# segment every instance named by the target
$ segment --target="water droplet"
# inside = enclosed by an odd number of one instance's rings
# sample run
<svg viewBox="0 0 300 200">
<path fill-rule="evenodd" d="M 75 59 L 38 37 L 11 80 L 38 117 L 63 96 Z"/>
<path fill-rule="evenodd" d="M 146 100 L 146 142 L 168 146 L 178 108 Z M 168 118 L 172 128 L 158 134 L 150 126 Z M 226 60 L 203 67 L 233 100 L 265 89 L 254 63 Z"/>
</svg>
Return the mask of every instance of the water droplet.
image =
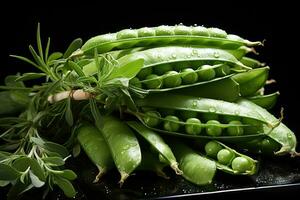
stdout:
<svg viewBox="0 0 300 200">
<path fill-rule="evenodd" d="M 235 115 L 239 115 L 240 113 L 240 111 L 239 110 L 235 110 L 234 113 Z"/>
<path fill-rule="evenodd" d="M 192 50 L 192 55 L 197 55 L 198 53 L 199 52 L 195 49 Z"/>
<path fill-rule="evenodd" d="M 289 134 L 286 136 L 290 139 L 293 137 L 291 136 L 293 135 Z"/>
<path fill-rule="evenodd" d="M 212 113 L 216 112 L 216 108 L 214 107 L 210 107 L 209 110 L 209 112 L 213 112 Z"/>
<path fill-rule="evenodd" d="M 218 52 L 214 52 L 214 57 L 217 58 L 220 56 Z"/>
<path fill-rule="evenodd" d="M 183 23 L 179 23 L 179 25 L 183 25 Z"/>
<path fill-rule="evenodd" d="M 197 101 L 193 101 L 192 106 L 193 108 L 197 107 Z"/>
<path fill-rule="evenodd" d="M 176 54 L 172 54 L 172 58 L 176 59 L 175 58 L 178 56 Z"/>
<path fill-rule="evenodd" d="M 199 25 L 195 24 L 194 24 L 195 27 Z"/>
<path fill-rule="evenodd" d="M 187 55 L 187 58 L 191 58 L 191 55 Z"/>
</svg>

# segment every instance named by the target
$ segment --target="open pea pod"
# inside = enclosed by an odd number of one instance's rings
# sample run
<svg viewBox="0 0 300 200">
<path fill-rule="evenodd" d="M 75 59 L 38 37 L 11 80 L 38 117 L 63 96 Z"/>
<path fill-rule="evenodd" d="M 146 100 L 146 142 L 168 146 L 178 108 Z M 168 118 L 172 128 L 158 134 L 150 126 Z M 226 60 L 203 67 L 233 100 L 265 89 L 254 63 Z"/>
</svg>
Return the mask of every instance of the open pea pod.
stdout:
<svg viewBox="0 0 300 200">
<path fill-rule="evenodd" d="M 93 54 L 95 47 L 99 53 L 103 53 L 108 52 L 113 50 L 133 48 L 134 47 L 145 47 L 143 46 L 153 47 L 171 45 L 208 45 L 213 47 L 217 46 L 229 49 L 233 49 L 237 48 L 241 46 L 252 46 L 261 45 L 261 42 L 251 42 L 240 37 L 235 35 L 229 35 L 224 31 L 220 29 L 216 28 L 206 28 L 201 26 L 193 27 L 189 27 L 181 25 L 179 26 L 162 26 L 150 28 L 132 29 L 128 29 L 122 30 L 116 33 L 106 34 L 97 36 L 90 39 L 83 45 L 81 49 L 84 54 Z"/>
<path fill-rule="evenodd" d="M 121 175 L 120 184 L 122 185 L 128 176 L 138 167 L 141 162 L 141 152 L 139 144 L 137 139 L 132 130 L 128 127 L 126 123 L 112 116 L 104 116 L 103 119 L 103 123 L 102 132 L 105 139 L 109 147 L 114 161 L 117 168 Z"/>
<path fill-rule="evenodd" d="M 117 65 L 121 66 L 125 65 L 139 59 L 143 59 L 144 63 L 143 68 L 148 68 L 159 65 L 166 64 L 182 62 L 198 61 L 215 62 L 220 62 L 227 63 L 231 65 L 240 69 L 252 69 L 239 62 L 233 55 L 226 51 L 221 49 L 205 48 L 179 47 L 177 46 L 170 46 L 168 47 L 160 47 L 148 49 L 141 51 L 134 52 L 126 55 L 117 60 L 119 64 Z M 83 67 L 83 72 L 87 75 L 94 75 L 97 71 L 97 66 L 91 63 Z"/>
<path fill-rule="evenodd" d="M 276 92 L 271 94 L 265 95 L 260 95 L 248 97 L 247 99 L 260 106 L 268 110 L 274 107 L 280 94 L 279 92 Z"/>
<path fill-rule="evenodd" d="M 157 151 L 157 152 L 161 154 L 168 163 L 172 169 L 177 173 L 175 174 L 182 174 L 182 171 L 178 168 L 178 164 L 174 155 L 173 154 L 173 153 L 169 146 L 166 144 L 161 136 L 150 129 L 149 129 L 140 123 L 139 123 L 135 121 L 130 121 L 126 123 L 137 132 L 153 146 Z"/>
<path fill-rule="evenodd" d="M 82 126 L 77 130 L 77 138 L 81 146 L 91 161 L 95 164 L 99 171 L 99 172 L 96 176 L 94 182 L 97 182 L 101 177 L 103 175 L 110 169 L 114 166 L 114 164 L 112 156 L 110 152 L 110 150 L 101 132 L 95 127 L 87 124 Z"/>
<path fill-rule="evenodd" d="M 221 146 L 222 149 L 225 149 L 230 151 L 231 153 L 232 151 L 233 156 L 229 164 L 227 165 L 225 165 L 220 162 L 215 158 L 210 157 L 212 156 L 207 155 L 207 159 L 208 158 L 216 162 L 217 169 L 218 169 L 227 173 L 237 175 L 252 175 L 256 173 L 258 169 L 258 165 L 257 167 L 258 162 L 250 157 L 246 155 L 242 154 L 226 145 L 218 141 L 214 140 L 213 141 L 213 142 Z M 247 168 L 245 169 L 233 169 L 232 165 L 232 161 L 237 157 L 241 157 L 246 159 L 247 164 Z"/>
<path fill-rule="evenodd" d="M 141 107 L 147 107 L 169 109 L 173 110 L 186 111 L 191 111 L 201 113 L 210 113 L 218 115 L 227 116 L 238 117 L 253 120 L 271 127 L 274 124 L 269 124 L 268 122 L 252 109 L 232 103 L 219 100 L 180 95 L 178 94 L 167 94 L 163 93 L 159 95 L 150 95 L 143 99 L 137 99 L 136 104 Z M 169 131 L 161 129 L 158 127 L 150 127 L 144 122 L 143 117 L 140 113 L 135 113 L 139 120 L 146 126 L 155 131 L 171 135 L 185 137 L 194 138 L 211 139 L 215 139 L 225 141 L 243 141 L 252 139 L 260 137 L 264 137 L 265 133 L 258 133 L 249 135 L 229 136 L 231 135 L 214 136 L 198 134 L 199 135 L 187 134 L 179 131 Z M 223 128 L 227 128 L 233 125 L 225 124 L 221 124 L 217 125 L 213 125 Z M 207 127 L 212 125 L 210 124 L 202 124 L 202 123 L 196 126 Z M 234 125 L 237 126 L 251 126 L 246 124 L 244 125 Z M 183 123 L 179 121 L 178 124 Z"/>
<path fill-rule="evenodd" d="M 263 67 L 263 68 L 259 68 L 250 70 L 249 71 L 237 74 L 232 77 L 239 85 L 240 87 L 240 92 L 241 96 L 249 96 L 254 95 L 256 91 L 257 91 L 264 86 L 268 77 L 270 67 Z"/>
<path fill-rule="evenodd" d="M 271 138 L 281 145 L 281 147 L 279 151 L 275 152 L 276 156 L 277 155 L 291 154 L 292 156 L 299 155 L 296 151 L 297 141 L 295 134 L 286 126 L 282 123 L 281 122 L 278 126 L 272 129 L 272 128 L 268 126 L 264 126 L 264 132 L 268 134 L 266 135 Z M 254 110 L 267 122 L 272 124 L 277 123 L 278 123 L 278 119 L 266 110 L 265 109 L 246 99 L 240 99 L 237 103 L 237 104 L 248 108 Z"/>
<path fill-rule="evenodd" d="M 216 170 L 216 163 L 213 161 L 200 155 L 185 144 L 182 142 L 177 141 L 173 140 L 170 140 L 169 143 L 179 163 L 179 167 L 182 171 L 183 172 L 182 176 L 187 180 L 195 184 L 200 185 L 204 185 L 212 183 Z"/>
</svg>

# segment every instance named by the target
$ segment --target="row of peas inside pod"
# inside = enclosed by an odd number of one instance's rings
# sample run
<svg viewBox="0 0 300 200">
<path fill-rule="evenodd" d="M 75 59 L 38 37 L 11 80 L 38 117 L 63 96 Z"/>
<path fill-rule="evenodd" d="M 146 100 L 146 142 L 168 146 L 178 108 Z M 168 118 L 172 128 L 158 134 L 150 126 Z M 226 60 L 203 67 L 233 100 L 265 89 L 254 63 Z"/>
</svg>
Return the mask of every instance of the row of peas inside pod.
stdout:
<svg viewBox="0 0 300 200">
<path fill-rule="evenodd" d="M 199 185 L 208 184 L 212 182 L 216 169 L 232 174 L 245 175 L 251 175 L 257 173 L 257 161 L 244 154 L 239 153 L 245 150 L 259 154 L 278 155 L 297 155 L 296 148 L 297 141 L 294 133 L 277 118 L 267 111 L 275 105 L 279 93 L 264 94 L 270 68 L 263 63 L 250 57 L 258 52 L 253 47 L 262 46 L 262 42 L 252 42 L 233 34 L 229 34 L 218 28 L 208 28 L 201 26 L 190 26 L 178 25 L 172 26 L 145 27 L 138 29 L 126 29 L 118 32 L 101 35 L 89 39 L 80 49 L 71 56 L 81 69 L 85 77 L 95 77 L 99 74 L 100 64 L 113 60 L 115 69 L 121 69 L 125 78 L 133 67 L 131 63 L 138 60 L 143 60 L 140 68 L 130 78 L 127 86 L 129 99 L 122 105 L 122 109 L 125 113 L 133 115 L 129 121 L 125 118 L 119 119 L 112 117 L 105 118 L 103 127 L 100 131 L 111 155 L 109 162 L 105 161 L 111 169 L 112 160 L 121 174 L 120 184 L 135 170 L 152 170 L 162 177 L 167 177 L 163 171 L 164 167 L 169 166 L 174 170 L 176 174 L 181 175 L 187 180 Z M 196 137 L 202 144 L 195 147 L 190 147 Z M 99 166 L 102 161 L 89 156 L 94 163 Z M 111 98 L 109 94 L 105 94 L 105 104 Z M 85 150 L 88 155 L 93 153 Z M 104 167 L 97 167 L 102 171 Z M 106 112 L 104 108 L 101 112 Z"/>
</svg>

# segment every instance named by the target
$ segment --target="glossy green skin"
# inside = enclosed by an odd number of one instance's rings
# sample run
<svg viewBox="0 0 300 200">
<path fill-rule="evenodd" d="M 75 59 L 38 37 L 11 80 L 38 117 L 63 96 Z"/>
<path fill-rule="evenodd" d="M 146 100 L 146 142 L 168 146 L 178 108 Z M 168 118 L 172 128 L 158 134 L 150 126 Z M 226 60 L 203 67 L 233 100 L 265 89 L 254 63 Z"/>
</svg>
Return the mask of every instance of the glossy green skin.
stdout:
<svg viewBox="0 0 300 200">
<path fill-rule="evenodd" d="M 201 121 L 199 119 L 195 118 L 190 118 L 186 121 L 185 128 L 186 133 L 194 135 L 196 135 L 200 134 L 202 129 L 201 125 Z"/>
<path fill-rule="evenodd" d="M 211 67 L 213 66 L 208 65 L 204 65 L 200 67 L 199 70 L 201 71 L 198 71 L 198 79 L 202 81 L 206 81 L 211 80 L 214 78 L 215 78 L 216 74 L 213 68 Z"/>
<path fill-rule="evenodd" d="M 170 71 L 168 72 L 164 75 L 163 82 L 164 87 L 171 88 L 177 87 L 181 85 L 182 81 L 181 79 L 181 75 L 178 72 L 174 71 Z"/>
<path fill-rule="evenodd" d="M 268 110 L 273 108 L 275 105 L 277 101 L 278 97 L 281 94 L 278 92 L 273 93 L 268 95 L 260 95 L 249 97 L 248 99 L 254 103 Z"/>
<path fill-rule="evenodd" d="M 233 160 L 235 156 L 234 153 L 227 149 L 224 149 L 220 150 L 217 154 L 217 156 L 218 162 L 224 165 L 230 165 L 232 160 Z"/>
<path fill-rule="evenodd" d="M 183 69 L 181 75 L 182 80 L 183 84 L 192 84 L 196 82 L 197 82 L 198 78 L 198 75 L 193 69 L 189 68 L 185 68 L 187 69 Z"/>
<path fill-rule="evenodd" d="M 174 155 L 172 151 L 168 145 L 165 142 L 161 136 L 153 131 L 142 125 L 142 124 L 135 121 L 131 121 L 126 123 L 144 138 L 144 139 L 148 141 L 153 148 L 154 148 L 159 155 L 162 155 L 165 160 L 170 166 L 177 174 L 182 174 L 178 167 L 178 164 Z"/>
<path fill-rule="evenodd" d="M 128 176 L 138 167 L 141 162 L 141 152 L 140 147 L 138 141 L 136 137 L 130 128 L 125 123 L 118 119 L 114 117 L 110 116 L 104 116 L 103 119 L 103 125 L 102 132 L 105 139 L 109 147 L 116 166 L 121 175 L 120 184 L 122 185 Z"/>
<path fill-rule="evenodd" d="M 90 39 L 82 46 L 81 50 L 86 54 L 91 54 L 95 51 L 92 49 L 96 48 L 98 53 L 103 53 L 108 52 L 114 50 L 144 46 L 153 47 L 164 45 L 208 45 L 213 47 L 217 46 L 226 49 L 235 49 L 241 46 L 252 46 L 261 45 L 261 42 L 251 42 L 234 35 L 229 35 L 224 31 L 220 29 L 216 28 L 194 27 L 189 27 L 181 25 L 177 26 L 161 26 L 150 28 L 132 29 L 128 29 L 122 30 L 117 33 L 108 34 L 102 35 L 97 36 Z"/>
<path fill-rule="evenodd" d="M 205 148 L 206 155 L 214 159 L 217 159 L 217 155 L 219 151 L 223 148 L 218 142 L 214 141 L 209 141 L 211 142 L 206 143 Z"/>
<path fill-rule="evenodd" d="M 177 141 L 170 141 L 170 145 L 175 155 L 175 156 L 179 163 L 179 168 L 183 171 L 183 175 L 182 176 L 187 180 L 195 184 L 200 185 L 206 185 L 211 183 L 216 171 L 216 163 L 206 158 L 201 156 L 191 149 L 188 146 L 181 142 Z"/>
<path fill-rule="evenodd" d="M 163 81 L 158 77 L 160 76 L 153 74 L 151 74 L 147 76 L 146 79 L 146 80 L 150 80 L 146 82 L 145 83 L 146 87 L 149 89 L 157 89 L 162 87 L 163 83 Z"/>
<path fill-rule="evenodd" d="M 239 126 L 240 127 L 228 127 L 227 130 L 226 129 L 228 135 L 235 136 L 239 136 L 244 134 L 244 130 L 243 127 Z M 229 122 L 229 124 L 241 125 L 242 123 L 239 121 L 233 121 Z"/>
<path fill-rule="evenodd" d="M 210 136 L 215 136 L 213 137 L 220 136 L 222 133 L 222 128 L 220 127 L 214 126 L 215 124 L 219 124 L 221 123 L 215 120 L 210 120 L 205 124 L 212 125 L 207 127 L 206 128 L 206 134 Z"/>
<path fill-rule="evenodd" d="M 164 121 L 164 126 L 163 124 L 164 129 L 168 131 L 172 131 L 176 132 L 180 127 L 180 124 L 176 122 L 179 122 L 179 118 L 175 116 L 170 115 L 168 116 L 167 117 L 166 115 L 165 120 L 171 120 L 169 121 Z"/>
<path fill-rule="evenodd" d="M 160 117 L 161 117 L 159 112 L 153 111 L 147 111 L 145 114 L 145 116 L 143 118 L 144 121 L 148 126 L 153 127 L 157 126 L 160 122 L 159 116 Z"/>
<path fill-rule="evenodd" d="M 237 173 L 242 173 L 246 172 L 246 171 L 251 169 L 251 164 L 246 158 L 242 157 L 237 157 L 233 159 L 231 165 L 233 170 L 239 172 Z"/>
<path fill-rule="evenodd" d="M 233 79 L 237 82 L 239 83 L 241 96 L 249 96 L 254 95 L 256 91 L 257 91 L 264 86 L 267 80 L 269 72 L 269 67 L 265 67 L 263 68 L 259 68 L 251 70 L 247 72 L 237 74 L 233 76 Z"/>
<path fill-rule="evenodd" d="M 97 167 L 99 171 L 99 173 L 96 178 L 95 181 L 99 180 L 99 178 L 114 166 L 114 162 L 108 146 L 101 132 L 95 127 L 91 125 L 82 125 L 77 131 L 77 139 L 81 146 L 84 151 L 89 158 Z"/>
<path fill-rule="evenodd" d="M 286 126 L 282 123 L 280 123 L 276 128 L 272 129 L 270 127 L 266 126 L 262 127 L 264 128 L 264 132 L 268 134 L 268 136 L 280 144 L 281 146 L 280 150 L 274 153 L 277 155 L 291 154 L 293 157 L 296 153 L 297 140 L 295 134 Z M 263 108 L 248 100 L 244 99 L 240 99 L 237 103 L 237 104 L 254 110 L 261 115 L 264 119 L 266 121 L 270 124 L 274 125 L 278 124 L 278 119 L 276 118 L 266 110 Z"/>
</svg>

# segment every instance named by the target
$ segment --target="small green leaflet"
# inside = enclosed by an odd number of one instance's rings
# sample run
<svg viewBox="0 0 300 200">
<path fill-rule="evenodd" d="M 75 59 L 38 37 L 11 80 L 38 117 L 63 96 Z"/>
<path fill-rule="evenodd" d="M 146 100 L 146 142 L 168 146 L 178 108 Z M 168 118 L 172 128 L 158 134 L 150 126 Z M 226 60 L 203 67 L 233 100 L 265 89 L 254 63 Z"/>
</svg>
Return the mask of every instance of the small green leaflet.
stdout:
<svg viewBox="0 0 300 200">
<path fill-rule="evenodd" d="M 16 170 L 8 165 L 0 163 L 0 180 L 5 181 L 11 181 L 15 180 L 20 177 L 21 174 Z"/>
<path fill-rule="evenodd" d="M 53 180 L 55 184 L 59 186 L 63 191 L 66 196 L 72 198 L 70 197 L 74 197 L 76 194 L 76 192 L 70 181 L 64 178 L 62 178 L 58 176 L 54 176 Z"/>
<path fill-rule="evenodd" d="M 44 73 L 25 73 L 23 74 L 16 79 L 16 81 L 24 81 L 38 79 L 46 76 L 46 74 Z"/>
<path fill-rule="evenodd" d="M 82 39 L 80 38 L 76 38 L 78 39 L 73 40 L 69 46 L 68 47 L 63 56 L 63 58 L 67 59 L 67 58 L 71 56 L 71 54 L 81 47 L 82 45 Z"/>
</svg>

